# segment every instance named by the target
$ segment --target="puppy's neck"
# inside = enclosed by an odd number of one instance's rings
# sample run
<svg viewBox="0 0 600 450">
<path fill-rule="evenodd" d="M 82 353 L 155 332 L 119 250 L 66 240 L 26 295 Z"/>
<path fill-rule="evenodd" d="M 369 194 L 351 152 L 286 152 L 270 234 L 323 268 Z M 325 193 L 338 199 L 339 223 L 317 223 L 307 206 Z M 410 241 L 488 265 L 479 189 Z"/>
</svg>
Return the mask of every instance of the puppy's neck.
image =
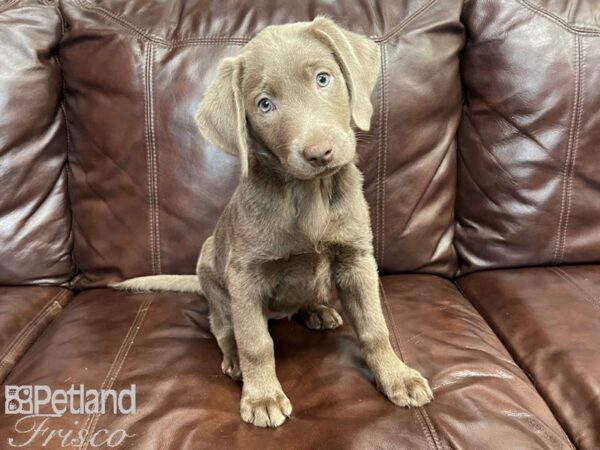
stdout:
<svg viewBox="0 0 600 450">
<path fill-rule="evenodd" d="M 249 194 L 247 199 L 251 201 L 251 214 L 263 217 L 274 217 L 274 223 L 279 223 L 286 229 L 295 229 L 316 245 L 324 238 L 328 226 L 338 218 L 357 195 L 362 195 L 362 178 L 354 163 L 347 164 L 334 174 L 307 180 L 299 180 L 287 174 L 275 156 L 260 152 L 263 154 L 254 153 L 249 165 L 249 173 L 240 186 L 241 190 Z"/>
</svg>

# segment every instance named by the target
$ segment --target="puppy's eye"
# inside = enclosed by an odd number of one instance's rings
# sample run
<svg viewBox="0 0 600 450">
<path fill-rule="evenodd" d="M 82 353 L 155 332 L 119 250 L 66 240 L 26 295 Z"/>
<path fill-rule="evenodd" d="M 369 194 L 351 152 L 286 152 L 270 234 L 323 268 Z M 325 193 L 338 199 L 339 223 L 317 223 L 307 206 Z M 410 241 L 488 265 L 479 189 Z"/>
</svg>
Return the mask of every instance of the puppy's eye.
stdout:
<svg viewBox="0 0 600 450">
<path fill-rule="evenodd" d="M 274 106 L 271 100 L 265 97 L 265 98 L 260 99 L 258 103 L 258 108 L 261 112 L 266 113 L 271 112 L 274 108 Z"/>
<path fill-rule="evenodd" d="M 317 73 L 316 80 L 319 87 L 326 87 L 330 82 L 330 78 L 331 78 L 330 74 L 329 74 L 325 72 L 322 72 L 318 74 Z"/>
</svg>

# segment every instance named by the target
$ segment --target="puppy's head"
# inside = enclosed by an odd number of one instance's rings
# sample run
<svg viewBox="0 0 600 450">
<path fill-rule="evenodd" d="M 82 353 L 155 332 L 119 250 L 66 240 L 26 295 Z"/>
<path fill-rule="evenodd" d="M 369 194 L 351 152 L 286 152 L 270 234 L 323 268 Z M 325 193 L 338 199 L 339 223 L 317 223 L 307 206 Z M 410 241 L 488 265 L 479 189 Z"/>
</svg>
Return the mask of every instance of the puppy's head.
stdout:
<svg viewBox="0 0 600 450">
<path fill-rule="evenodd" d="M 237 57 L 224 59 L 219 68 L 216 80 L 210 85 L 200 106 L 196 118 L 201 131 L 208 140 L 223 150 L 241 158 L 243 176 L 248 173 L 248 160 L 252 151 L 266 152 L 292 177 L 305 180 L 334 173 L 338 169 L 354 160 L 356 144 L 352 123 L 362 130 L 369 130 L 373 108 L 369 98 L 379 75 L 379 47 L 366 37 L 344 30 L 328 19 L 319 17 L 312 22 L 267 27 L 248 43 Z"/>
</svg>

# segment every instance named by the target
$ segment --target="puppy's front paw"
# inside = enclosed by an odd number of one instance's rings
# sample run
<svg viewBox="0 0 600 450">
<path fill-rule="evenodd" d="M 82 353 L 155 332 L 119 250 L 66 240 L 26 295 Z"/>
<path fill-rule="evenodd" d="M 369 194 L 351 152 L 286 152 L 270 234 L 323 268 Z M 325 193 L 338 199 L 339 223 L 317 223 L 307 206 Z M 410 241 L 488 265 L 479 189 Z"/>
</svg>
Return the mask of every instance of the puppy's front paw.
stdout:
<svg viewBox="0 0 600 450">
<path fill-rule="evenodd" d="M 384 394 L 394 403 L 399 406 L 417 407 L 422 406 L 430 402 L 433 398 L 433 394 L 426 379 L 417 371 L 413 369 L 408 368 L 405 370 L 399 371 L 396 375 L 385 382 L 381 382 L 381 388 Z"/>
<path fill-rule="evenodd" d="M 242 393 L 241 406 L 240 408 L 242 420 L 247 423 L 260 427 L 278 427 L 289 417 L 292 411 L 292 406 L 289 400 L 283 392 L 283 390 L 270 395 L 259 397 L 254 397 Z"/>
<path fill-rule="evenodd" d="M 324 305 L 315 304 L 301 309 L 298 314 L 300 321 L 308 328 L 312 330 L 325 330 L 337 328 L 343 324 L 343 320 L 339 314 L 334 308 Z"/>
</svg>

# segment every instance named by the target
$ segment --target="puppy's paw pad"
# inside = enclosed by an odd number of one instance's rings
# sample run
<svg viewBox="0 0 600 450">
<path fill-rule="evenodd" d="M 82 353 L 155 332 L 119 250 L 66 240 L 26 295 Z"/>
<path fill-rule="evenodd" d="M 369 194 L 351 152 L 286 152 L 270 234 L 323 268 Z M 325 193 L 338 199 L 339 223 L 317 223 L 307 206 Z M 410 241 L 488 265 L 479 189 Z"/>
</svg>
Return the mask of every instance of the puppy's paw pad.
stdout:
<svg viewBox="0 0 600 450">
<path fill-rule="evenodd" d="M 223 373 L 228 376 L 235 381 L 242 381 L 242 375 L 238 360 L 237 355 L 234 357 L 226 357 L 224 356 L 222 361 L 221 368 Z"/>
<path fill-rule="evenodd" d="M 399 406 L 417 407 L 422 406 L 430 402 L 433 398 L 433 394 L 426 379 L 417 371 L 412 369 L 398 377 L 392 385 L 388 397 L 394 403 Z"/>
<path fill-rule="evenodd" d="M 308 329 L 315 330 L 325 330 L 334 329 L 342 325 L 343 321 L 340 315 L 334 308 L 323 306 L 315 310 L 306 311 L 302 316 L 303 322 Z"/>
<path fill-rule="evenodd" d="M 282 425 L 287 418 L 291 415 L 292 410 L 292 406 L 288 398 L 281 392 L 270 396 L 258 398 L 252 398 L 243 395 L 241 402 L 241 417 L 243 421 L 258 427 L 268 428 L 273 428 Z"/>
</svg>

